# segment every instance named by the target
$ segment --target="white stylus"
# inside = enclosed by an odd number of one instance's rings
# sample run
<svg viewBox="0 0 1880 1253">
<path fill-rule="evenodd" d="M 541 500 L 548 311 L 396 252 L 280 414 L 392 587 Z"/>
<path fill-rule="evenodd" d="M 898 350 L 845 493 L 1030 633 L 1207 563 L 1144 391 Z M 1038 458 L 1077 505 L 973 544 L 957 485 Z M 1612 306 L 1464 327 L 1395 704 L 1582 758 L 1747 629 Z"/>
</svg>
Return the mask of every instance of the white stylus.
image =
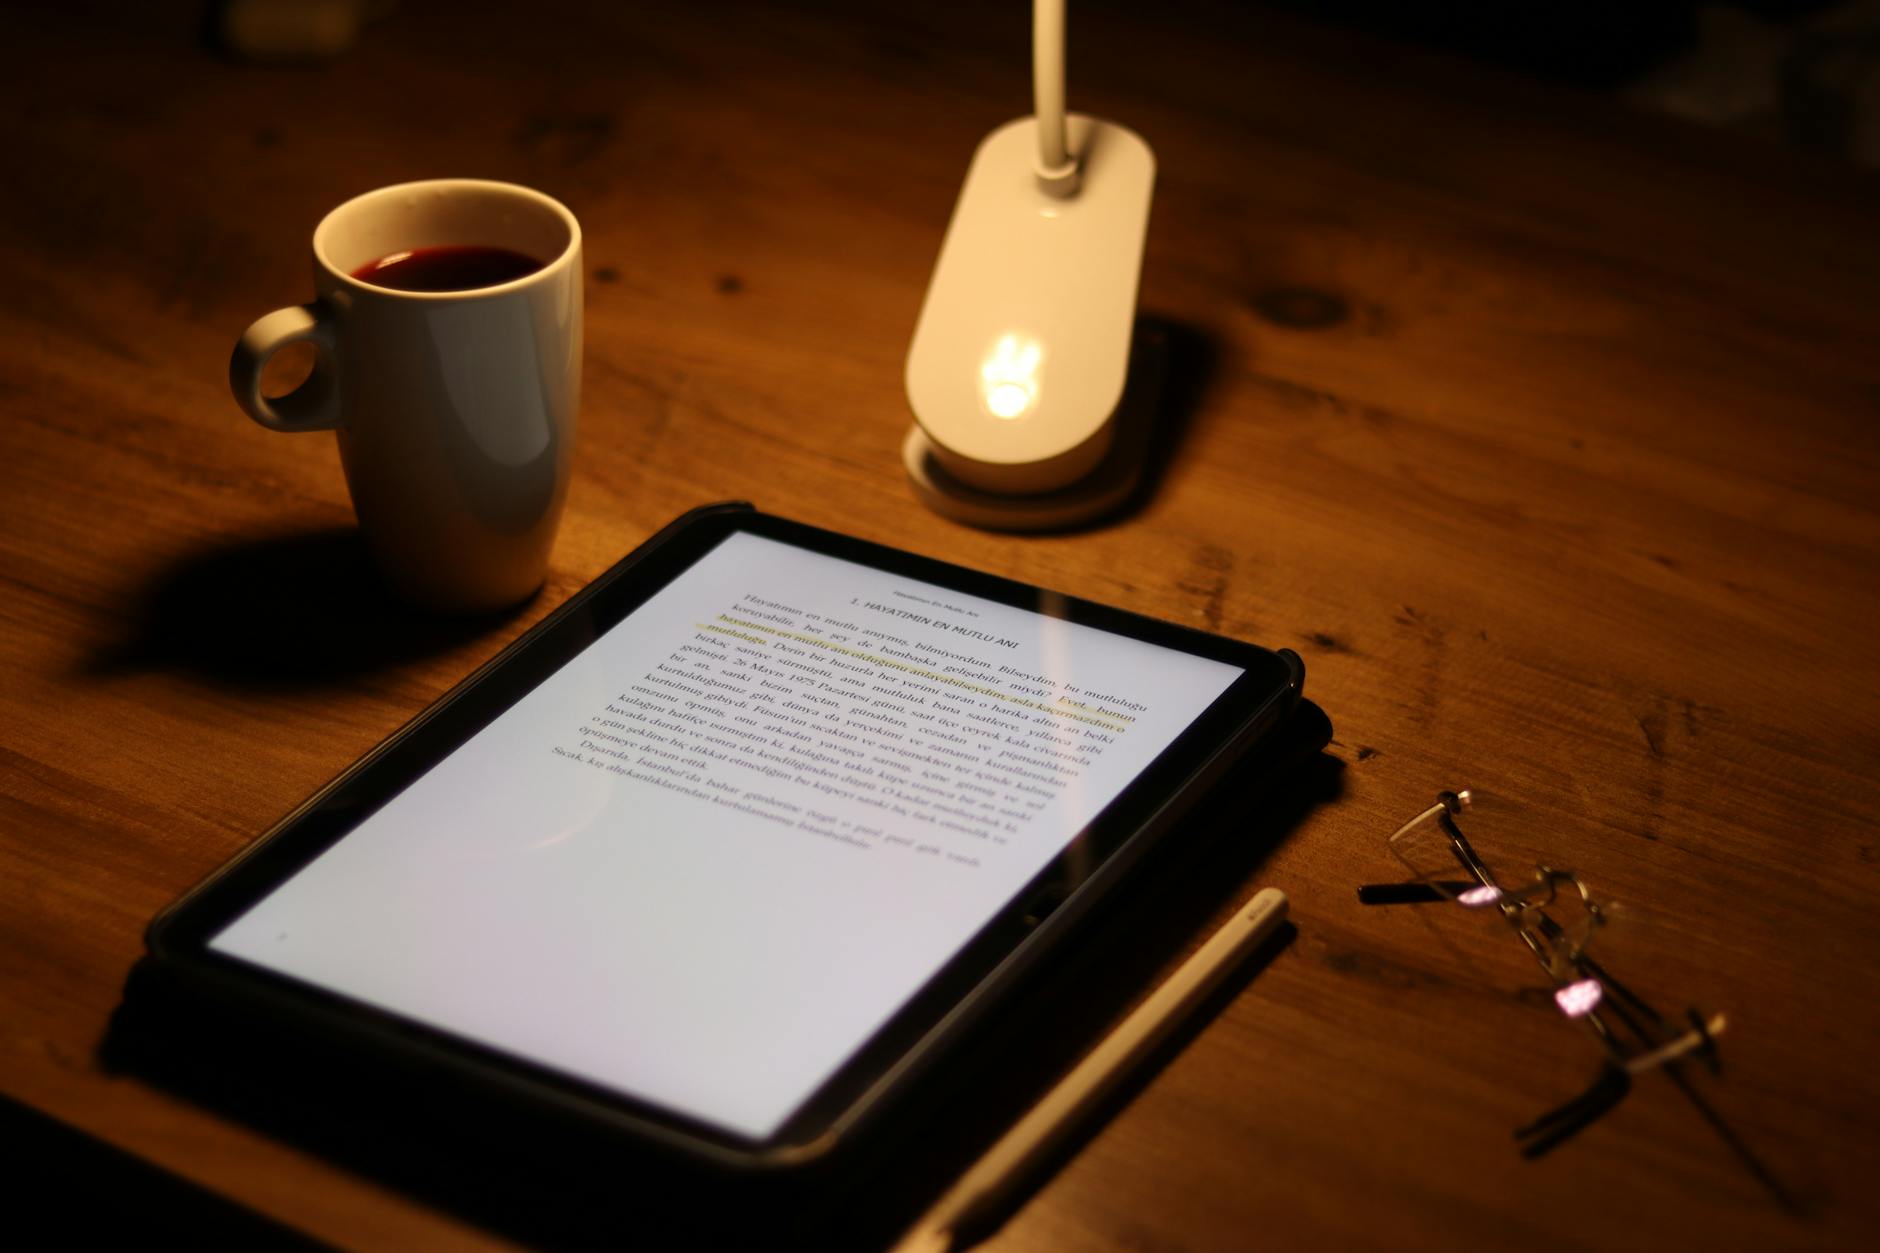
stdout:
<svg viewBox="0 0 1880 1253">
<path fill-rule="evenodd" d="M 1017 1123 L 935 1203 L 895 1246 L 895 1253 L 916 1253 L 967 1248 L 984 1234 L 1002 1202 L 1027 1178 L 1034 1167 L 1220 984 L 1224 977 L 1274 931 L 1287 914 L 1287 896 L 1276 888 L 1260 890 Z"/>
</svg>

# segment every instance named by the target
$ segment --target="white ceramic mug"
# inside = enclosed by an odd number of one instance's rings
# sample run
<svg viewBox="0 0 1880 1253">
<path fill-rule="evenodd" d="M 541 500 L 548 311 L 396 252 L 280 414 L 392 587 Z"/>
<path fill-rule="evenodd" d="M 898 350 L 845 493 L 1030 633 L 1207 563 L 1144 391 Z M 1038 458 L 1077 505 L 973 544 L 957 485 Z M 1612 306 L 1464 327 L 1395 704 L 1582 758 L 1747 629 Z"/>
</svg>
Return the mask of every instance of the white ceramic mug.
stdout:
<svg viewBox="0 0 1880 1253">
<path fill-rule="evenodd" d="M 526 187 L 482 180 L 442 179 L 388 186 L 354 198 L 328 213 L 312 234 L 316 302 L 269 313 L 247 329 L 234 350 L 229 373 L 234 397 L 256 422 L 288 433 L 334 429 L 358 519 L 382 572 L 401 595 L 432 608 L 472 612 L 515 604 L 540 588 L 565 497 L 577 418 L 583 334 L 582 238 L 576 218 L 558 201 Z M 512 281 L 461 291 L 396 290 L 352 275 L 398 252 L 451 245 L 494 246 L 542 261 L 541 268 Z M 318 359 L 308 380 L 288 396 L 270 399 L 261 394 L 261 371 L 275 351 L 298 340 L 314 344 Z"/>
</svg>

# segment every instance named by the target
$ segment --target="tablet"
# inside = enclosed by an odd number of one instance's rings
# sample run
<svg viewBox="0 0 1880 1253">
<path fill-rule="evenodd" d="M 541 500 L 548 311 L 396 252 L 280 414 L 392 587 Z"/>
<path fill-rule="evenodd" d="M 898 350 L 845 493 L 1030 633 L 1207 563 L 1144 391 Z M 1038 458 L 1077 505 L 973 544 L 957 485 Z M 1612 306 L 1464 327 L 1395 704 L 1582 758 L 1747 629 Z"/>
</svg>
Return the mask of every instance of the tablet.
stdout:
<svg viewBox="0 0 1880 1253">
<path fill-rule="evenodd" d="M 699 509 L 673 523 L 288 816 L 251 849 L 157 918 L 147 938 L 153 961 L 224 999 L 570 1110 L 596 1122 L 729 1163 L 779 1165 L 819 1156 L 886 1108 L 992 1004 L 1022 985 L 1026 967 L 1072 933 L 1183 810 L 1296 703 L 1304 673 L 1296 658 L 727 505 Z"/>
</svg>

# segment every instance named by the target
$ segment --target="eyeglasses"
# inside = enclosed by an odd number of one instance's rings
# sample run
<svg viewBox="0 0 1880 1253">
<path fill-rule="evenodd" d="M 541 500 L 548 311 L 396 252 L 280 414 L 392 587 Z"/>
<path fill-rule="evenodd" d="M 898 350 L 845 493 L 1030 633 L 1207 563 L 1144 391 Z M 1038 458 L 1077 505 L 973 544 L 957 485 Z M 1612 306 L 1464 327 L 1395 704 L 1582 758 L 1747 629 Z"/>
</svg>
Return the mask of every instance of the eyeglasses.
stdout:
<svg viewBox="0 0 1880 1253">
<path fill-rule="evenodd" d="M 1666 1019 L 1588 952 L 1598 942 L 1605 951 L 1613 934 L 1625 930 L 1626 910 L 1595 895 L 1575 872 L 1538 861 L 1529 880 L 1509 886 L 1498 879 L 1459 828 L 1455 819 L 1474 803 L 1470 791 L 1439 792 L 1436 804 L 1413 817 L 1388 838 L 1388 848 L 1413 874 L 1408 882 L 1366 885 L 1358 889 L 1360 903 L 1376 905 L 1435 903 L 1500 918 L 1521 940 L 1550 980 L 1552 1004 L 1566 1017 L 1584 1025 L 1599 1041 L 1605 1058 L 1599 1075 L 1584 1092 L 1516 1130 L 1523 1154 L 1532 1158 L 1548 1152 L 1613 1108 L 1629 1091 L 1633 1076 L 1684 1058 L 1698 1058 L 1716 1070 L 1715 1037 L 1725 1029 L 1725 1017 L 1687 1009 L 1680 1019 Z"/>
</svg>

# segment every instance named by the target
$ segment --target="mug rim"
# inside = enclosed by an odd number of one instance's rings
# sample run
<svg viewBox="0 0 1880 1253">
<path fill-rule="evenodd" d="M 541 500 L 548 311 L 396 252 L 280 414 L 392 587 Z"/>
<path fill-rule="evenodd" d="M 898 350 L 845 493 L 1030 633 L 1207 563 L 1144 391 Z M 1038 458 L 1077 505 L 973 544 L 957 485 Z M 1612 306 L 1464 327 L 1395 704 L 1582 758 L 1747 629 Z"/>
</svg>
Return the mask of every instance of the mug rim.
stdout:
<svg viewBox="0 0 1880 1253">
<path fill-rule="evenodd" d="M 382 186 L 351 197 L 328 211 L 313 231 L 312 248 L 316 264 L 331 278 L 360 292 L 379 296 L 432 301 L 458 301 L 508 293 L 545 279 L 569 266 L 582 247 L 582 236 L 578 219 L 562 202 L 534 188 L 501 180 L 452 177 L 415 180 Z M 559 254 L 534 271 L 502 283 L 447 291 L 420 291 L 390 287 L 363 280 L 334 264 L 327 254 L 326 241 L 335 221 L 342 215 L 380 197 L 420 190 L 463 190 L 472 188 L 498 191 L 524 199 L 550 210 L 568 229 L 568 241 Z"/>
</svg>

